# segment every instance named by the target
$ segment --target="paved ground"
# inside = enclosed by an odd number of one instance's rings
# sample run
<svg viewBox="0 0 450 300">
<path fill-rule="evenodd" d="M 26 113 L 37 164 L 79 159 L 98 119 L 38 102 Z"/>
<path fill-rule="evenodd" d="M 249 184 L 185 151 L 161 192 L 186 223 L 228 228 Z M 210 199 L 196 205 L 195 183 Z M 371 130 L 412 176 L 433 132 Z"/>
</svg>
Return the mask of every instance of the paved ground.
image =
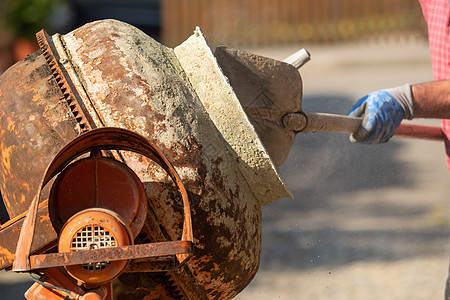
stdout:
<svg viewBox="0 0 450 300">
<path fill-rule="evenodd" d="M 351 145 L 346 134 L 321 134 L 298 135 L 293 151 L 280 172 L 295 196 L 294 200 L 284 199 L 263 208 L 263 250 L 260 270 L 251 285 L 236 298 L 241 300 L 256 299 L 443 299 L 444 282 L 447 275 L 449 259 L 450 215 L 448 196 L 450 189 L 448 172 L 444 163 L 444 149 L 441 143 L 415 140 L 395 139 L 386 144 L 378 146 Z M 345 114 L 359 97 L 370 91 L 402 84 L 406 82 L 420 82 L 432 79 L 427 44 L 412 41 L 397 43 L 348 44 L 325 47 L 307 47 L 313 58 L 302 70 L 305 93 L 303 108 L 307 111 L 329 112 Z M 3 299 L 18 299 L 29 284 L 19 277 L 0 272 L 0 289 Z M 253 51 L 280 59 L 289 55 L 295 48 L 286 47 L 275 49 L 258 49 Z"/>
<path fill-rule="evenodd" d="M 239 300 L 254 299 L 443 299 L 444 285 L 449 266 L 450 232 L 449 200 L 450 184 L 444 158 L 444 149 L 442 143 L 416 140 L 394 139 L 385 145 L 367 146 L 350 144 L 347 134 L 320 134 L 298 135 L 293 151 L 280 171 L 295 196 L 294 200 L 284 199 L 263 208 L 263 251 L 260 270 L 251 285 L 238 296 Z M 303 110 L 308 111 L 346 113 L 357 99 L 370 91 L 410 83 L 423 82 L 432 79 L 427 44 L 409 41 L 397 43 L 337 45 L 324 48 L 311 47 L 312 61 L 301 70 L 304 82 Z M 290 54 L 286 49 L 256 49 L 262 54 L 280 59 Z M 418 123 L 439 124 L 435 120 Z"/>
</svg>

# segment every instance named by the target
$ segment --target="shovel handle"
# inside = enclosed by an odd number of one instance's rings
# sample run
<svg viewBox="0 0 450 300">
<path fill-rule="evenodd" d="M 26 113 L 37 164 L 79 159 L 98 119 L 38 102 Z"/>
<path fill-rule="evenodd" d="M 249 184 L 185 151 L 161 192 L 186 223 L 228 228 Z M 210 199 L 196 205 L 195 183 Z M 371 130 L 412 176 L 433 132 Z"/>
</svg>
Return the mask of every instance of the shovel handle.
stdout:
<svg viewBox="0 0 450 300">
<path fill-rule="evenodd" d="M 283 119 L 283 123 L 286 128 L 303 133 L 318 132 L 330 132 L 353 133 L 357 131 L 361 124 L 362 118 L 341 115 L 322 113 L 315 113 L 304 112 L 300 113 L 294 113 L 286 115 Z M 440 127 L 408 124 L 401 124 L 394 134 L 394 136 L 403 137 L 424 139 L 440 141 L 444 140 L 444 135 Z"/>
<path fill-rule="evenodd" d="M 436 126 L 415 125 L 413 124 L 401 124 L 399 128 L 395 131 L 394 136 L 401 137 L 416 138 L 432 140 L 439 141 L 444 141 L 445 136 L 441 128 Z"/>
</svg>

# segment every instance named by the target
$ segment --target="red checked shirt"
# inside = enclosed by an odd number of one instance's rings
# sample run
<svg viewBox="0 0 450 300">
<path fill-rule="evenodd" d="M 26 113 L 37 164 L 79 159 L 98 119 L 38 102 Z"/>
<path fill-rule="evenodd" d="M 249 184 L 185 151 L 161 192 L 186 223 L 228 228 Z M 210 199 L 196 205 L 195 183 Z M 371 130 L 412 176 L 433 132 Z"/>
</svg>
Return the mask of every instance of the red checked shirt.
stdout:
<svg viewBox="0 0 450 300">
<path fill-rule="evenodd" d="M 450 0 L 419 0 L 422 7 L 423 14 L 428 26 L 428 33 L 434 80 L 445 80 L 450 79 L 450 8 L 449 10 Z M 447 162 L 450 171 L 450 119 L 441 121 L 442 129 L 447 138 L 445 142 L 446 146 Z"/>
</svg>

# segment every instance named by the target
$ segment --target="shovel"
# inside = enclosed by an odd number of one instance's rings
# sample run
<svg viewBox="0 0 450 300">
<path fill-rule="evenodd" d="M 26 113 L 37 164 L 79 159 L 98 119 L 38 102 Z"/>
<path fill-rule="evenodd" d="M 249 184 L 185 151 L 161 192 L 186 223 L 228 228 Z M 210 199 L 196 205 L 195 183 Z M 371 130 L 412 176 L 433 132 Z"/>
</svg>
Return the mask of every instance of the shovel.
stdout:
<svg viewBox="0 0 450 300">
<path fill-rule="evenodd" d="M 223 72 L 228 79 L 246 113 L 276 166 L 280 166 L 287 157 L 292 147 L 296 134 L 300 133 L 327 132 L 355 133 L 361 125 L 362 118 L 334 114 L 306 112 L 302 110 L 302 80 L 298 69 L 309 60 L 309 54 L 306 50 L 302 50 L 292 55 L 283 61 L 284 62 L 223 46 L 215 48 L 214 54 Z M 401 124 L 394 135 L 402 137 L 416 138 L 442 141 L 444 137 L 441 128 L 437 127 L 407 124 Z"/>
</svg>

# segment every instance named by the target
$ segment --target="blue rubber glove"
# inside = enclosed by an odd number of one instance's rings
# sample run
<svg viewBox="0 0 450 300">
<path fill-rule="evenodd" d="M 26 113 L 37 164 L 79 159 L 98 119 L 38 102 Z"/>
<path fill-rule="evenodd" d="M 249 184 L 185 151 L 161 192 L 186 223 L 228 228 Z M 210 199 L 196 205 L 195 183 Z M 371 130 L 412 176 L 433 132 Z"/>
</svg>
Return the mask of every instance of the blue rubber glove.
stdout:
<svg viewBox="0 0 450 300">
<path fill-rule="evenodd" d="M 358 130 L 350 136 L 350 141 L 365 144 L 377 144 L 386 142 L 391 138 L 395 131 L 400 125 L 403 119 L 412 119 L 414 111 L 410 84 L 391 89 L 373 92 L 365 96 L 358 101 L 351 110 L 349 114 L 351 116 L 363 118 L 362 125 Z"/>
</svg>

